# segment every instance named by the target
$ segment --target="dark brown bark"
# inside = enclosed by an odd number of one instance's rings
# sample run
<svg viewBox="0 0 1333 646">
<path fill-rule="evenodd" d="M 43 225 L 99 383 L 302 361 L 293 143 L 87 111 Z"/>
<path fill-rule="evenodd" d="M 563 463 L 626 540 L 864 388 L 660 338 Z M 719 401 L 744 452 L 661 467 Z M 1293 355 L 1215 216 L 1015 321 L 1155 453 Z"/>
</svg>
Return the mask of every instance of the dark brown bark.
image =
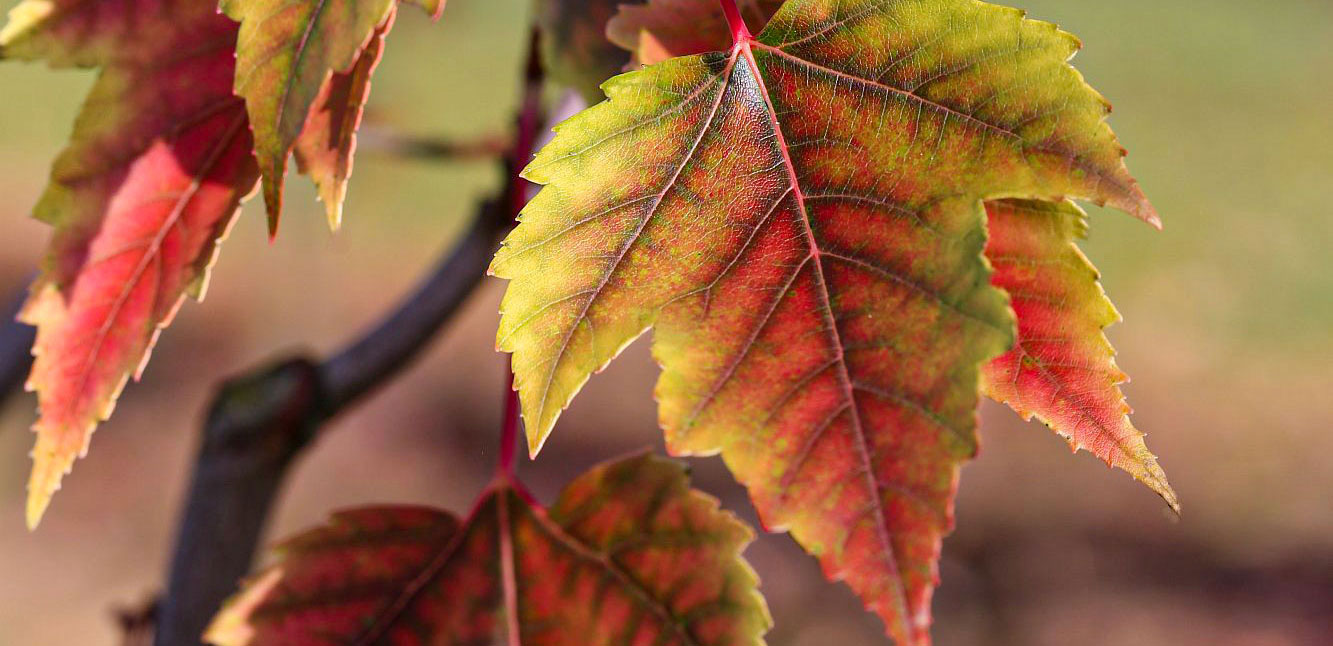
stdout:
<svg viewBox="0 0 1333 646">
<path fill-rule="evenodd" d="M 250 569 L 265 522 L 290 465 L 315 436 L 322 424 L 395 375 L 418 354 L 479 283 L 507 219 L 494 201 L 482 208 L 470 229 L 416 291 L 376 327 L 321 364 L 302 357 L 284 359 L 259 371 L 226 381 L 210 406 L 190 489 L 184 505 L 167 587 L 162 603 L 155 643 L 159 646 L 195 645 L 218 607 Z"/>
<path fill-rule="evenodd" d="M 529 185 L 517 175 L 531 156 L 538 127 L 542 123 L 541 100 L 542 73 L 534 35 L 525 75 L 515 140 L 504 161 L 507 180 L 503 193 L 482 205 L 469 230 L 418 288 L 380 323 L 323 363 L 300 357 L 283 360 L 261 370 L 226 382 L 215 398 L 207 418 L 189 492 L 183 508 L 167 586 L 157 618 L 155 646 L 196 646 L 214 613 L 251 567 L 265 523 L 290 465 L 317 434 L 322 424 L 388 381 L 421 352 L 480 282 L 501 236 L 512 224 Z"/>
</svg>

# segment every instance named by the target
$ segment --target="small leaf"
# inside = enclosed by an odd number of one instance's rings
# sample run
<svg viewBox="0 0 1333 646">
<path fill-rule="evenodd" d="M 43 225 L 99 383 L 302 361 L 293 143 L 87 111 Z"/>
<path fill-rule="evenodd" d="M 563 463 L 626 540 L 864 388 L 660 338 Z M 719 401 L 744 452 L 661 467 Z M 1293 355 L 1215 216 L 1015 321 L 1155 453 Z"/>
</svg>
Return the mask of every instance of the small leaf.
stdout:
<svg viewBox="0 0 1333 646">
<path fill-rule="evenodd" d="M 629 59 L 625 52 L 606 38 L 607 21 L 614 15 L 621 0 L 540 0 L 537 17 L 541 33 L 541 47 L 543 62 L 550 77 L 580 92 L 590 104 L 602 97 L 599 87 L 602 81 L 620 72 Z"/>
<path fill-rule="evenodd" d="M 1074 242 L 1086 234 L 1086 215 L 1073 204 L 1007 200 L 987 203 L 989 233 L 986 255 L 995 269 L 991 283 L 1007 291 L 1018 319 L 1018 336 L 1013 348 L 986 365 L 981 374 L 987 395 L 1009 405 L 1026 418 L 1037 417 L 1069 440 L 1074 449 L 1085 448 L 1112 465 L 1125 470 L 1161 495 L 1173 509 L 1179 510 L 1179 503 L 1155 457 L 1146 447 L 1142 434 L 1129 422 L 1129 409 L 1117 384 L 1127 379 L 1114 363 L 1114 353 L 1102 330 L 1120 317 L 1097 281 L 1098 273 Z"/>
<path fill-rule="evenodd" d="M 27 513 L 28 527 L 36 526 L 65 473 L 86 449 L 95 425 L 108 417 L 128 376 L 137 377 L 160 330 L 170 322 L 185 293 L 202 296 L 207 270 L 239 204 L 258 179 L 242 102 L 231 93 L 235 26 L 204 3 L 186 2 L 147 10 L 134 3 L 50 2 L 31 0 L 14 11 L 0 43 L 6 56 L 46 57 L 58 64 L 101 65 L 101 72 L 79 116 L 70 145 L 54 164 L 51 183 L 36 208 L 36 216 L 56 227 L 48 254 L 21 319 L 38 327 L 28 388 L 38 393 L 40 407 Z"/>
<path fill-rule="evenodd" d="M 709 497 L 690 489 L 680 465 L 645 454 L 596 467 L 569 485 L 549 512 L 535 505 L 523 491 L 501 480 L 483 495 L 466 521 L 460 522 L 448 513 L 413 507 L 368 508 L 338 513 L 328 525 L 282 543 L 279 563 L 247 584 L 214 620 L 204 639 L 219 646 L 308 646 L 385 643 L 450 645 L 477 644 L 600 646 L 635 644 L 739 646 L 762 643 L 761 636 L 771 623 L 750 567 L 738 556 L 753 534 Z"/>
<path fill-rule="evenodd" d="M 960 463 L 974 455 L 980 368 L 1013 342 L 1014 322 L 1003 292 L 990 284 L 983 200 L 1016 197 L 1051 200 L 1079 198 L 1105 202 L 1154 222 L 1157 216 L 1122 163 L 1123 150 L 1104 122 L 1108 104 L 1066 62 L 1078 47 L 1076 38 L 1013 10 L 968 0 L 789 0 L 760 34 L 724 52 L 676 58 L 613 79 L 604 86 L 610 99 L 564 122 L 524 175 L 544 185 L 491 265 L 495 275 L 510 279 L 496 345 L 512 354 L 532 453 L 539 451 L 560 413 L 589 378 L 649 327 L 655 327 L 654 354 L 664 369 L 656 391 L 669 449 L 676 454 L 721 454 L 770 528 L 785 529 L 821 561 L 828 577 L 845 580 L 902 644 L 926 644 L 941 536 L 952 527 L 952 500 Z"/>
<path fill-rule="evenodd" d="M 356 133 L 370 89 L 370 78 L 382 55 L 384 38 L 393 24 L 392 12 L 386 23 L 378 28 L 350 71 L 332 74 L 323 85 L 303 130 L 295 141 L 293 151 L 300 172 L 311 177 L 325 206 L 331 229 L 337 230 L 341 224 L 342 208 L 356 144 Z"/>
<path fill-rule="evenodd" d="M 364 50 L 387 30 L 396 6 L 393 0 L 221 0 L 220 9 L 241 25 L 236 47 L 235 92 L 245 100 L 254 135 L 256 155 L 263 178 L 264 196 L 271 234 L 276 231 L 282 203 L 283 183 L 288 159 L 322 93 L 326 96 L 335 91 L 327 88 L 331 74 L 357 75 L 353 68 L 365 63 Z M 443 9 L 444 0 L 419 0 L 414 3 L 437 15 Z M 340 205 L 325 200 L 331 222 L 337 222 Z M 338 193 L 328 187 L 342 182 L 328 180 L 320 186 L 322 195 Z"/>
</svg>

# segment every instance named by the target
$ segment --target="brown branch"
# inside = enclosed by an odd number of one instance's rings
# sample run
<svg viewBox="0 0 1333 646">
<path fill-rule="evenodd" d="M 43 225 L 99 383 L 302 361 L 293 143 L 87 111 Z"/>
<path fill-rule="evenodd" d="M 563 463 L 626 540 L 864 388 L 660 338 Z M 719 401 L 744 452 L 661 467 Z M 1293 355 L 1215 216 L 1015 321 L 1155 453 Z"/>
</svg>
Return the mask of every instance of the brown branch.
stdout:
<svg viewBox="0 0 1333 646">
<path fill-rule="evenodd" d="M 384 128 L 369 127 L 363 126 L 358 135 L 358 153 L 434 161 L 472 161 L 496 158 L 507 153 L 513 147 L 508 138 L 500 135 L 483 136 L 469 140 L 461 140 L 400 134 Z"/>
<path fill-rule="evenodd" d="M 151 646 L 159 608 L 157 600 L 149 599 L 138 605 L 119 608 L 114 611 L 114 619 L 118 625 L 121 637 L 120 646 Z"/>
<path fill-rule="evenodd" d="M 518 135 L 506 159 L 506 184 L 502 195 L 483 204 L 469 231 L 415 292 L 376 327 L 321 364 L 298 356 L 224 383 L 210 409 L 181 521 L 166 591 L 163 598 L 154 642 L 155 646 L 196 646 L 212 615 L 250 569 L 265 522 L 289 466 L 325 422 L 391 378 L 416 356 L 480 282 L 501 234 L 510 227 L 527 185 L 516 174 L 530 157 L 537 124 L 542 122 L 540 95 L 542 78 L 536 46 L 531 46 L 524 86 L 524 96 L 517 119 Z"/>
<path fill-rule="evenodd" d="M 501 199 L 486 203 L 461 241 L 407 299 L 376 327 L 322 364 L 297 356 L 224 383 L 211 405 L 180 525 L 155 641 L 158 646 L 196 645 L 209 620 L 251 566 L 265 521 L 289 466 L 323 424 L 400 371 L 419 353 L 480 282 L 493 250 L 508 221 Z"/>
</svg>

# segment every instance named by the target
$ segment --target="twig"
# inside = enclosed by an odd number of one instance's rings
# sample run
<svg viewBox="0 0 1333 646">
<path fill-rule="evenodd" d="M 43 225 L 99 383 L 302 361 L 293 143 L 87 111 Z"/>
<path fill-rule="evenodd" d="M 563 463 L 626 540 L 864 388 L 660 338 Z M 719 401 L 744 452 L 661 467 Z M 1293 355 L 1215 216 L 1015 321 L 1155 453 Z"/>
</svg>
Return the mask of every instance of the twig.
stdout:
<svg viewBox="0 0 1333 646">
<path fill-rule="evenodd" d="M 508 219 L 495 201 L 486 203 L 465 236 L 414 293 L 377 327 L 320 365 L 301 357 L 289 359 L 225 383 L 211 405 L 182 518 L 155 642 L 159 646 L 195 645 L 217 607 L 250 569 L 259 538 L 278 489 L 290 465 L 323 424 L 402 369 L 452 315 L 483 276 L 492 251 Z"/>
<path fill-rule="evenodd" d="M 35 328 L 19 322 L 15 319 L 27 298 L 27 289 L 20 289 L 4 311 L 0 329 L 0 404 L 22 384 L 30 368 L 32 359 L 30 351 L 35 337 Z"/>
<path fill-rule="evenodd" d="M 114 616 L 121 633 L 121 646 L 151 646 L 159 608 L 158 602 L 152 598 L 135 606 L 119 608 L 114 611 Z"/>
<path fill-rule="evenodd" d="M 527 63 L 524 76 L 524 91 L 517 123 L 517 132 L 508 175 L 508 219 L 510 224 L 516 224 L 520 213 L 527 204 L 530 184 L 520 176 L 521 167 L 533 156 L 542 116 L 541 103 L 541 88 L 544 78 L 544 72 L 540 55 L 540 32 L 535 27 L 530 34 Z M 521 426 L 520 419 L 520 404 L 514 381 L 512 357 L 506 363 L 506 385 L 497 473 L 512 481 L 515 474 L 515 453 Z"/>
<path fill-rule="evenodd" d="M 410 361 L 450 317 L 483 276 L 501 234 L 508 229 L 508 219 L 499 205 L 506 197 L 483 204 L 472 226 L 452 252 L 400 307 L 368 333 L 325 362 L 320 371 L 327 417 L 330 417 L 386 381 Z"/>
<path fill-rule="evenodd" d="M 405 158 L 438 161 L 464 161 L 490 159 L 506 154 L 512 147 L 507 137 L 496 135 L 484 136 L 469 140 L 461 140 L 405 135 L 381 128 L 363 126 L 358 135 L 358 154 L 374 154 Z"/>
<path fill-rule="evenodd" d="M 525 183 L 509 180 L 501 197 L 485 203 L 467 234 L 419 288 L 378 326 L 320 365 L 304 358 L 289 359 L 224 384 L 210 409 L 183 514 L 154 642 L 155 646 L 196 646 L 211 617 L 249 570 L 269 511 L 290 464 L 325 422 L 385 382 L 413 359 L 480 281 L 502 232 L 509 229 Z M 530 62 L 519 119 L 519 136 L 506 162 L 507 177 L 513 178 L 529 158 L 540 114 L 541 67 Z"/>
<path fill-rule="evenodd" d="M 735 0 L 720 0 L 721 7 L 724 13 L 733 37 L 733 43 L 738 44 L 751 38 L 751 35 Z"/>
</svg>

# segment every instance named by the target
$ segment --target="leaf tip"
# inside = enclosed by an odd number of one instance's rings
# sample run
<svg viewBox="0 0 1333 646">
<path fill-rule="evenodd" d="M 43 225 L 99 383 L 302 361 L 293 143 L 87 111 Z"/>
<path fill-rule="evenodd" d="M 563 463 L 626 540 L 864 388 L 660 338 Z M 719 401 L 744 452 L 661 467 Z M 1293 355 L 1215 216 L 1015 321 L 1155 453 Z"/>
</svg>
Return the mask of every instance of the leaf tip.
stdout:
<svg viewBox="0 0 1333 646">
<path fill-rule="evenodd" d="M 51 501 L 54 491 L 59 488 L 59 477 L 57 476 L 54 484 L 49 482 L 50 477 L 43 477 L 39 475 L 43 470 L 35 466 L 26 504 L 25 515 L 26 528 L 31 532 L 37 529 Z"/>
<path fill-rule="evenodd" d="M 267 216 L 267 226 L 269 239 L 271 243 L 276 237 L 281 214 L 283 199 L 283 185 L 284 177 L 281 173 L 275 176 L 264 175 L 262 183 L 263 199 Z"/>
<path fill-rule="evenodd" d="M 32 531 L 39 525 L 56 492 L 60 489 L 63 477 L 71 471 L 74 461 L 79 454 L 68 450 L 50 437 L 51 429 L 40 422 L 32 428 L 37 434 L 37 442 L 30 454 L 33 464 L 27 487 L 28 493 L 25 512 L 27 528 Z M 92 424 L 82 434 L 85 449 L 92 432 Z"/>
<path fill-rule="evenodd" d="M 1177 518 L 1180 518 L 1182 514 L 1182 509 L 1180 504 L 1173 491 L 1168 490 L 1168 496 L 1164 496 L 1169 508 Z"/>
<path fill-rule="evenodd" d="M 227 600 L 209 624 L 201 638 L 203 643 L 218 646 L 240 646 L 252 643 L 256 631 L 249 621 L 250 616 L 262 600 L 269 595 L 281 580 L 283 571 L 275 567 L 245 582 L 242 590 Z"/>
<path fill-rule="evenodd" d="M 1181 506 L 1177 495 L 1169 483 L 1163 470 L 1154 460 L 1148 467 L 1145 474 L 1138 476 L 1138 479 L 1160 496 L 1177 518 L 1181 515 Z"/>
<path fill-rule="evenodd" d="M 1160 232 L 1163 228 L 1163 223 L 1156 211 L 1150 205 L 1147 212 L 1144 217 L 1146 222 Z"/>
<path fill-rule="evenodd" d="M 1162 228 L 1162 221 L 1158 213 L 1136 182 L 1132 186 L 1132 200 L 1125 210 L 1135 217 L 1143 221 L 1155 229 L 1160 231 Z"/>
<path fill-rule="evenodd" d="M 528 449 L 529 459 L 535 460 L 542 449 L 546 439 L 546 434 L 534 433 L 531 432 L 527 434 L 528 440 Z"/>
<path fill-rule="evenodd" d="M 343 211 L 341 201 L 330 201 L 326 203 L 326 214 L 329 227 L 332 232 L 337 233 L 341 227 Z M 271 237 L 277 233 L 271 229 L 270 235 Z"/>
<path fill-rule="evenodd" d="M 40 499 L 30 495 L 27 505 L 25 522 L 27 530 L 31 532 L 35 531 L 39 525 L 45 511 L 49 504 L 50 496 L 41 496 Z"/>
<path fill-rule="evenodd" d="M 408 3 L 416 5 L 429 16 L 432 21 L 437 21 L 441 18 L 447 2 L 447 0 L 406 0 Z"/>
</svg>

